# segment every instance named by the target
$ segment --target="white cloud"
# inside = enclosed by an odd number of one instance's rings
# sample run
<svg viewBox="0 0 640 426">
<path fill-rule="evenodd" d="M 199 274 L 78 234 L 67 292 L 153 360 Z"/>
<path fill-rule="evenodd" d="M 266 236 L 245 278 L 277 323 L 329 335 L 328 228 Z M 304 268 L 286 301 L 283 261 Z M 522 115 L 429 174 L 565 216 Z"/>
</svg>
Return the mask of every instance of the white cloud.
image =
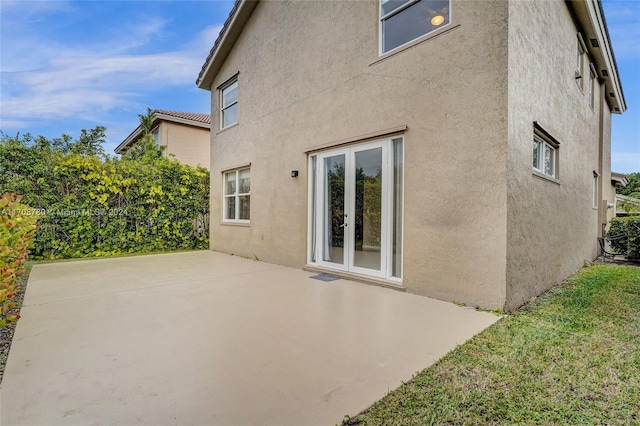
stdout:
<svg viewBox="0 0 640 426">
<path fill-rule="evenodd" d="M 85 45 L 76 49 L 65 46 L 53 46 L 35 38 L 23 38 L 19 46 L 3 48 L 2 85 L 0 128 L 12 128 L 15 123 L 23 123 L 37 119 L 50 119 L 85 116 L 117 109 L 128 109 L 144 94 L 168 87 L 193 85 L 221 26 L 207 27 L 181 48 L 171 51 L 147 54 L 125 54 L 149 43 L 153 35 L 162 30 L 165 21 L 149 18 L 144 24 L 137 25 L 129 31 L 122 30 L 127 35 L 96 45 Z M 32 62 L 19 59 L 25 52 L 30 52 L 28 56 L 39 60 Z M 11 64 L 11 69 L 6 69 L 4 63 Z M 18 60 L 6 60 L 13 57 Z"/>
</svg>

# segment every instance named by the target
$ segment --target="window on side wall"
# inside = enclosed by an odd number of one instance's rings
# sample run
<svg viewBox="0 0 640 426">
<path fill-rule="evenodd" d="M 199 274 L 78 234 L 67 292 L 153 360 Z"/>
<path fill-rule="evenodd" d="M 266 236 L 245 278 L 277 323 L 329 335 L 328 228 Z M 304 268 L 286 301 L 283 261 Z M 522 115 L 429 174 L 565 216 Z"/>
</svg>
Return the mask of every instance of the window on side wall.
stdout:
<svg viewBox="0 0 640 426">
<path fill-rule="evenodd" d="M 223 182 L 224 193 L 223 194 L 224 203 L 223 208 L 223 221 L 228 222 L 249 223 L 250 219 L 250 167 L 241 169 L 230 171 L 224 173 Z"/>
<path fill-rule="evenodd" d="M 583 78 L 584 70 L 584 66 L 586 51 L 587 51 L 586 46 L 581 35 L 578 32 L 577 39 L 577 49 L 576 64 L 575 79 L 576 83 L 580 89 L 584 89 L 584 76 Z"/>
<path fill-rule="evenodd" d="M 152 132 L 152 136 L 154 140 L 156 148 L 160 146 L 160 136 L 159 127 L 156 127 Z"/>
<path fill-rule="evenodd" d="M 593 174 L 592 195 L 593 202 L 592 205 L 593 208 L 598 208 L 599 201 L 598 196 L 598 179 L 599 175 L 594 169 Z"/>
<path fill-rule="evenodd" d="M 238 82 L 237 77 L 235 77 L 220 88 L 220 106 L 221 130 L 238 122 Z"/>
<path fill-rule="evenodd" d="M 597 75 L 594 67 L 593 64 L 590 64 L 590 69 L 589 92 L 589 104 L 592 110 L 596 109 L 595 108 L 595 91 L 596 87 Z"/>
<path fill-rule="evenodd" d="M 534 126 L 533 149 L 533 170 L 536 172 L 548 177 L 556 179 L 558 178 L 558 157 L 559 143 L 538 126 Z"/>
<path fill-rule="evenodd" d="M 451 0 L 380 0 L 380 54 L 383 54 L 443 27 L 450 23 Z"/>
</svg>

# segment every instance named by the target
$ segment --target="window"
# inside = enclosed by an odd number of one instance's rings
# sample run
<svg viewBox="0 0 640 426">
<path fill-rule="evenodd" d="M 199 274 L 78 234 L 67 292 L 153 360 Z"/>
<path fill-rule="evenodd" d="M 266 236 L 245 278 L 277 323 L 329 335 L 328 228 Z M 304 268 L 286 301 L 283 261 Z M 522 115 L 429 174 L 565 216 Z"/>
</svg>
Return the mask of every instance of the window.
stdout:
<svg viewBox="0 0 640 426">
<path fill-rule="evenodd" d="M 152 136 L 154 140 L 156 148 L 160 146 L 160 142 L 159 127 L 156 127 L 152 132 Z"/>
<path fill-rule="evenodd" d="M 593 202 L 592 207 L 594 208 L 598 208 L 599 201 L 598 198 L 598 179 L 599 175 L 597 171 L 593 171 L 593 181 L 592 190 Z"/>
<path fill-rule="evenodd" d="M 595 106 L 595 95 L 596 77 L 596 73 L 592 63 L 591 65 L 590 63 L 590 71 L 589 92 L 589 104 L 592 110 L 594 110 Z"/>
<path fill-rule="evenodd" d="M 543 130 L 537 126 L 535 128 L 533 142 L 533 167 L 534 171 L 541 173 L 549 177 L 554 178 L 558 178 L 558 153 L 559 143 L 552 138 Z"/>
<path fill-rule="evenodd" d="M 578 33 L 577 48 L 577 59 L 575 76 L 576 82 L 579 88 L 583 90 L 583 79 L 584 59 L 586 52 L 586 46 L 581 35 Z"/>
<path fill-rule="evenodd" d="M 450 0 L 380 0 L 380 52 L 385 53 L 444 26 L 450 23 Z"/>
<path fill-rule="evenodd" d="M 237 117 L 238 111 L 238 81 L 236 76 L 221 88 L 221 129 L 225 128 L 237 123 L 238 119 Z"/>
<path fill-rule="evenodd" d="M 248 223 L 250 219 L 250 168 L 245 168 L 224 173 L 224 195 L 223 193 L 224 201 L 224 221 Z"/>
</svg>

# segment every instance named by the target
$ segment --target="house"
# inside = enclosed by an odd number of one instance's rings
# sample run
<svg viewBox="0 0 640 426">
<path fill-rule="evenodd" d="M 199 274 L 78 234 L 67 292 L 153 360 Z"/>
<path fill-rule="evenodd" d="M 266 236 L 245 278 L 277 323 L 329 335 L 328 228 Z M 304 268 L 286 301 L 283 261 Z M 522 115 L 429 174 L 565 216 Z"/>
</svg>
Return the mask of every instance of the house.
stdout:
<svg viewBox="0 0 640 426">
<path fill-rule="evenodd" d="M 165 146 L 164 154 L 174 156 L 180 162 L 193 166 L 200 165 L 208 169 L 210 165 L 210 134 L 211 118 L 210 114 L 194 113 L 160 110 L 153 110 L 153 116 L 152 133 L 158 145 Z M 122 154 L 143 138 L 143 128 L 139 126 L 116 147 L 115 153 Z"/>
<path fill-rule="evenodd" d="M 606 222 L 610 181 L 610 114 L 624 113 L 626 105 L 600 1 L 432 0 L 308 1 L 237 1 L 203 66 L 196 85 L 212 93 L 211 214 L 212 249 L 313 271 L 322 271 L 427 296 L 485 308 L 513 310 L 565 278 L 598 255 L 598 240 Z"/>
<path fill-rule="evenodd" d="M 630 182 L 625 174 L 615 172 L 611 171 L 611 181 L 610 192 L 607 199 L 611 200 L 609 204 L 608 220 L 610 220 L 614 217 L 621 216 L 626 216 L 627 214 L 625 210 L 621 208 L 620 204 L 623 204 L 625 201 L 620 194 L 617 194 L 616 188 L 623 188 Z"/>
</svg>

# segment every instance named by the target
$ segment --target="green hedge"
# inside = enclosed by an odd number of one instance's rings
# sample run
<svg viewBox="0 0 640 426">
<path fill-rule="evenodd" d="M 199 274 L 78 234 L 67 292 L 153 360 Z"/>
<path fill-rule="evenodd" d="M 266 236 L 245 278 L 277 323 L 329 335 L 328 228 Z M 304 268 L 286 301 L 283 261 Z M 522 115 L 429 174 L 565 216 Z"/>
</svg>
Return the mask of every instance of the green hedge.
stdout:
<svg viewBox="0 0 640 426">
<path fill-rule="evenodd" d="M 55 148 L 55 144 L 42 138 L 31 140 L 29 136 L 11 138 L 4 136 L 0 142 L 0 186 L 3 190 L 22 194 L 35 213 L 44 215 L 36 234 L 32 257 L 38 259 L 74 258 L 189 249 L 203 249 L 209 247 L 209 172 L 202 167 L 195 168 L 159 155 L 144 155 L 139 158 L 111 158 L 84 154 L 73 145 L 65 150 Z"/>
<path fill-rule="evenodd" d="M 15 322 L 19 318 L 17 305 L 15 299 L 17 290 L 18 276 L 25 271 L 24 264 L 26 260 L 29 247 L 32 245 L 36 228 L 36 222 L 39 216 L 32 213 L 32 209 L 28 205 L 21 204 L 19 195 L 6 193 L 0 197 L 0 328 L 11 322 Z"/>
<path fill-rule="evenodd" d="M 613 250 L 617 253 L 625 254 L 628 259 L 640 259 L 640 217 L 636 216 L 629 216 L 631 217 L 613 218 L 610 223 L 610 229 L 606 236 L 613 237 L 623 234 L 626 234 L 626 238 L 612 240 L 611 245 Z"/>
</svg>

